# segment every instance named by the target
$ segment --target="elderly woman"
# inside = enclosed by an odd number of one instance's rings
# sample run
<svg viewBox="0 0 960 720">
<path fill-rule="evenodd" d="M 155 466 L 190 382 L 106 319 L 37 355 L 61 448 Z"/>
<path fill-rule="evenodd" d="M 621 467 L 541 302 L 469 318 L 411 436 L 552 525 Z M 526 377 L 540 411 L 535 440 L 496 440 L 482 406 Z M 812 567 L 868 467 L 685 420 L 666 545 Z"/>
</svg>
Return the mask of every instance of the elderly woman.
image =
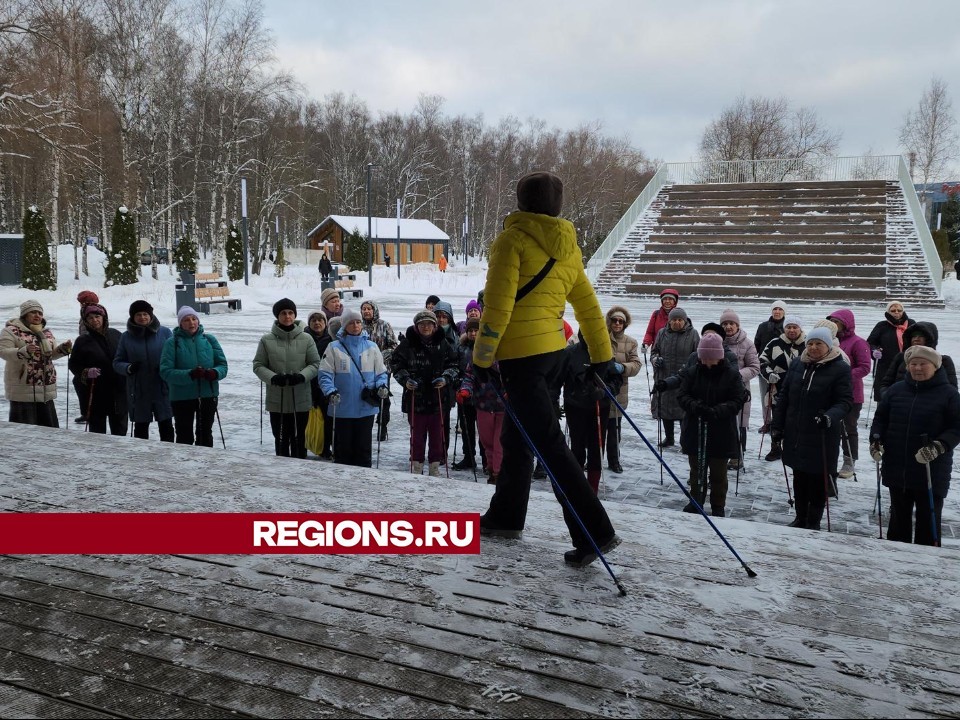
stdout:
<svg viewBox="0 0 960 720">
<path fill-rule="evenodd" d="M 69 354 L 72 348 L 72 341 L 57 344 L 52 332 L 47 328 L 42 307 L 38 301 L 30 299 L 20 305 L 18 318 L 9 319 L 0 335 L 0 355 L 5 361 L 5 395 L 10 404 L 9 421 L 51 427 L 59 427 L 54 401 L 57 395 L 57 377 L 53 361 Z"/>
<path fill-rule="evenodd" d="M 826 327 L 816 327 L 806 336 L 806 347 L 800 357 L 792 362 L 779 390 L 771 424 L 771 440 L 782 444 L 783 462 L 794 470 L 794 488 L 796 519 L 789 526 L 819 530 L 827 499 L 827 480 L 835 481 L 840 448 L 840 433 L 841 423 L 853 404 L 851 371 Z"/>
<path fill-rule="evenodd" d="M 113 370 L 113 361 L 122 336 L 118 329 L 110 328 L 106 309 L 98 304 L 86 304 L 83 309 L 83 320 L 85 332 L 77 338 L 68 365 L 77 383 L 82 385 L 88 406 L 82 408 L 90 432 L 105 434 L 108 420 L 112 435 L 124 436 L 128 430 L 126 378 Z"/>
<path fill-rule="evenodd" d="M 905 338 L 905 333 L 908 328 L 915 324 L 915 320 L 908 317 L 901 302 L 895 300 L 888 303 L 884 315 L 885 319 L 877 323 L 866 339 L 871 349 L 871 355 L 874 362 L 874 376 L 873 399 L 878 402 L 881 398 L 881 393 L 876 381 L 884 377 L 895 359 L 909 344 Z"/>
<path fill-rule="evenodd" d="M 631 322 L 630 312 L 624 307 L 618 305 L 610 308 L 606 315 L 606 323 L 612 346 L 615 370 L 621 377 L 620 389 L 617 395 L 617 402 L 626 409 L 628 403 L 628 378 L 638 375 L 642 365 L 638 351 L 638 343 L 636 339 L 625 333 Z M 620 462 L 619 446 L 621 414 L 615 404 L 611 403 L 609 415 L 606 421 L 606 447 L 608 467 L 613 473 L 622 473 L 623 469 Z"/>
<path fill-rule="evenodd" d="M 347 309 L 341 316 L 342 326 L 335 339 L 328 347 L 321 361 L 318 382 L 329 403 L 331 415 L 335 428 L 333 455 L 336 463 L 364 467 L 372 467 L 372 441 L 371 436 L 374 418 L 382 401 L 388 396 L 388 376 L 379 347 L 368 338 L 360 313 Z"/>
<path fill-rule="evenodd" d="M 758 376 L 760 371 L 759 356 L 755 346 L 741 326 L 738 314 L 731 309 L 727 309 L 721 314 L 720 323 L 724 333 L 723 343 L 726 348 L 736 355 L 740 375 L 748 394 L 738 419 L 740 445 L 741 451 L 738 457 L 730 461 L 727 468 L 736 470 L 742 468 L 743 459 L 743 453 L 746 449 L 746 443 L 751 409 L 750 394 L 750 384 L 753 378 Z"/>
<path fill-rule="evenodd" d="M 891 386 L 879 403 L 871 428 L 871 454 L 878 462 L 882 459 L 882 482 L 889 489 L 891 504 L 888 540 L 934 545 L 941 536 L 941 512 L 950 484 L 953 450 L 960 441 L 960 395 L 948 382 L 940 354 L 932 348 L 917 345 L 908 348 L 905 357 L 909 377 Z M 928 472 L 933 489 L 927 488 Z"/>
<path fill-rule="evenodd" d="M 685 311 L 681 308 L 675 308 L 669 312 L 669 324 L 659 332 L 651 349 L 651 363 L 654 368 L 655 392 L 651 399 L 653 417 L 663 422 L 664 435 L 659 447 L 670 447 L 675 445 L 675 423 L 683 419 L 683 410 L 678 402 L 676 388 L 665 389 L 663 381 L 678 374 L 696 351 L 701 337 L 694 328 Z M 694 367 L 696 359 L 694 355 Z"/>
<path fill-rule="evenodd" d="M 174 418 L 177 443 L 213 447 L 213 425 L 217 410 L 219 391 L 219 383 L 227 374 L 227 360 L 219 343 L 213 335 L 206 334 L 196 311 L 191 306 L 184 306 L 177 312 L 178 326 L 171 339 L 167 340 L 162 350 L 160 366 L 161 376 L 169 387 Z"/>
<path fill-rule="evenodd" d="M 321 307 L 323 312 L 328 320 L 334 317 L 339 317 L 343 311 L 343 307 L 339 291 L 333 288 L 327 288 L 321 292 Z"/>
</svg>

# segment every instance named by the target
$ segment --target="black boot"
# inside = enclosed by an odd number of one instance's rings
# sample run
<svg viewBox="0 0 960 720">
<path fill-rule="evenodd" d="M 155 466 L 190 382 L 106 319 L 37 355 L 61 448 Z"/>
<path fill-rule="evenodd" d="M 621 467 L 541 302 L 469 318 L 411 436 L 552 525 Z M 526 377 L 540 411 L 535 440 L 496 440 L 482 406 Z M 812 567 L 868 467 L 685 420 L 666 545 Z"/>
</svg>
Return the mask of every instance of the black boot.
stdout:
<svg viewBox="0 0 960 720">
<path fill-rule="evenodd" d="M 808 507 L 799 503 L 796 503 L 796 518 L 787 526 L 794 528 L 805 528 L 807 520 Z"/>
<path fill-rule="evenodd" d="M 816 505 L 811 503 L 809 507 L 807 515 L 806 528 L 813 530 L 821 530 L 821 522 L 825 507 L 824 505 Z"/>
<path fill-rule="evenodd" d="M 767 461 L 774 461 L 782 459 L 782 445 L 780 440 L 771 440 L 771 451 L 763 458 Z"/>
</svg>

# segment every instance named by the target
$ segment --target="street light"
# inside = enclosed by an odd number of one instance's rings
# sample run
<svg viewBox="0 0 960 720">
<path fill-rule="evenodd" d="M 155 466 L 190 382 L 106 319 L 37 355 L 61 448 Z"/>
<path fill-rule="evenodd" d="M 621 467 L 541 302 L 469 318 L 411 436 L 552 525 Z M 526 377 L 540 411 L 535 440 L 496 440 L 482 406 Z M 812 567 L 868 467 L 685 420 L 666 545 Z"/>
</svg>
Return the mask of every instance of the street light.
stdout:
<svg viewBox="0 0 960 720">
<path fill-rule="evenodd" d="M 367 204 L 368 230 L 368 284 L 372 289 L 372 267 L 373 263 L 372 244 L 372 225 L 371 202 L 371 183 L 372 169 L 379 166 L 372 163 L 367 163 L 367 170 L 366 186 Z"/>
</svg>

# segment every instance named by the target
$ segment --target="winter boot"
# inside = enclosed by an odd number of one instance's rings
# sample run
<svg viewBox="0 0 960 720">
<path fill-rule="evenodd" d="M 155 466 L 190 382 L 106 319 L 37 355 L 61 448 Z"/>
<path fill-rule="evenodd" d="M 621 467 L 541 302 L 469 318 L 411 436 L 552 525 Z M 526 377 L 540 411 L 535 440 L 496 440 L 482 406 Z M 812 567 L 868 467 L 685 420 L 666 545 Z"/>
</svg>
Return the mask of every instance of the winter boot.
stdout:
<svg viewBox="0 0 960 720">
<path fill-rule="evenodd" d="M 591 470 L 587 469 L 587 480 L 595 495 L 598 495 L 601 476 L 601 470 Z"/>
<path fill-rule="evenodd" d="M 440 472 L 439 468 L 441 463 L 438 461 L 436 462 L 429 462 L 429 468 L 428 475 L 432 477 L 440 477 Z"/>
<path fill-rule="evenodd" d="M 452 468 L 454 470 L 468 470 L 475 469 L 476 467 L 475 459 L 471 457 L 465 457 L 461 461 L 453 463 Z"/>
<path fill-rule="evenodd" d="M 725 517 L 725 508 L 721 506 L 715 508 L 711 507 L 711 515 L 715 517 Z"/>
<path fill-rule="evenodd" d="M 423 462 L 413 462 L 411 472 L 416 475 L 421 475 L 423 468 Z"/>
<path fill-rule="evenodd" d="M 796 517 L 792 522 L 788 524 L 788 527 L 797 528 L 805 528 L 807 519 L 808 509 L 806 506 L 802 507 L 800 503 L 796 503 Z"/>
<path fill-rule="evenodd" d="M 839 477 L 844 479 L 852 477 L 855 475 L 855 462 L 850 456 L 844 456 L 843 464 L 839 472 Z"/>
<path fill-rule="evenodd" d="M 499 473 L 491 472 L 486 483 L 492 485 L 496 485 L 498 479 Z"/>
<path fill-rule="evenodd" d="M 782 441 L 778 440 L 771 440 L 771 449 L 764 459 L 769 462 L 779 460 L 782 458 Z"/>
<path fill-rule="evenodd" d="M 821 530 L 821 522 L 825 507 L 824 505 L 815 505 L 811 503 L 808 510 L 805 528 L 813 530 Z"/>
<path fill-rule="evenodd" d="M 578 548 L 568 551 L 564 554 L 564 560 L 566 564 L 575 567 L 584 567 L 590 564 L 596 560 L 598 556 L 592 545 L 587 548 Z M 600 551 L 605 554 L 613 550 L 621 543 L 621 539 L 617 535 L 613 535 L 613 537 L 603 543 L 598 543 Z"/>
<path fill-rule="evenodd" d="M 545 470 L 541 464 L 537 460 L 532 476 L 533 479 L 546 479 L 547 475 Z"/>
</svg>

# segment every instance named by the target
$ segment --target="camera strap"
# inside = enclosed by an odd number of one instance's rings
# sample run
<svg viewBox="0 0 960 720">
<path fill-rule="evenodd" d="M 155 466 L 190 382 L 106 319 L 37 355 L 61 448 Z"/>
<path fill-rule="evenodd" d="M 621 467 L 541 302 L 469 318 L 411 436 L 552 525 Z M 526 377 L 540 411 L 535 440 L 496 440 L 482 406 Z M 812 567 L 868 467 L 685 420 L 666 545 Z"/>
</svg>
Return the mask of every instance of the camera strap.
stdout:
<svg viewBox="0 0 960 720">
<path fill-rule="evenodd" d="M 362 374 L 362 369 L 357 361 L 350 352 L 349 350 L 342 342 L 338 341 L 344 351 L 350 358 L 357 369 L 360 376 L 361 382 L 365 388 L 367 387 Z"/>
</svg>

